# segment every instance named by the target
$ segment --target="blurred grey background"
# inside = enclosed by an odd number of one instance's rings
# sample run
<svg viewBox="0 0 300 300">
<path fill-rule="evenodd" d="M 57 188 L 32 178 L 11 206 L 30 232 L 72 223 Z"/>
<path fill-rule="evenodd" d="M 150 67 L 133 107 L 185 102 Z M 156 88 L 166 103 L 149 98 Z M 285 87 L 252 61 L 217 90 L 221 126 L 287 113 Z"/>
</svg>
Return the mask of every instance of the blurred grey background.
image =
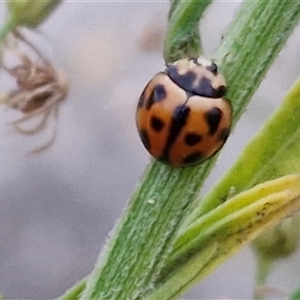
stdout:
<svg viewBox="0 0 300 300">
<path fill-rule="evenodd" d="M 134 122 L 135 106 L 140 93 L 149 79 L 164 67 L 162 56 L 162 40 L 166 27 L 166 18 L 169 5 L 168 1 L 107 1 L 81 2 L 64 2 L 40 28 L 43 35 L 35 34 L 31 38 L 55 64 L 66 71 L 70 80 L 70 91 L 67 101 L 61 106 L 56 143 L 41 155 L 27 156 L 27 152 L 45 142 L 49 136 L 48 131 L 32 138 L 24 137 L 13 131 L 8 124 L 21 116 L 4 106 L 0 106 L 0 169 L 0 291 L 9 299 L 49 299 L 57 297 L 92 270 L 99 250 L 123 209 L 130 195 L 149 161 L 149 157 L 138 138 Z M 243 117 L 229 139 L 220 158 L 203 191 L 207 191 L 232 163 L 245 145 L 279 104 L 283 96 L 299 74 L 300 60 L 300 29 L 297 28 L 273 66 Z M 184 299 L 250 299 L 252 295 L 255 261 L 251 251 L 248 247 L 224 264 L 211 275 L 185 295 Z M 239 2 L 218 1 L 209 7 L 201 24 L 205 52 L 211 57 Z M 299 284 L 300 259 L 298 253 L 276 265 L 269 281 L 270 285 L 288 292 Z M 11 82 L 0 80 L 1 93 L 11 88 Z M 5 2 L 0 2 L 2 21 L 6 11 Z M 282 295 L 272 295 L 272 298 L 280 298 Z"/>
</svg>

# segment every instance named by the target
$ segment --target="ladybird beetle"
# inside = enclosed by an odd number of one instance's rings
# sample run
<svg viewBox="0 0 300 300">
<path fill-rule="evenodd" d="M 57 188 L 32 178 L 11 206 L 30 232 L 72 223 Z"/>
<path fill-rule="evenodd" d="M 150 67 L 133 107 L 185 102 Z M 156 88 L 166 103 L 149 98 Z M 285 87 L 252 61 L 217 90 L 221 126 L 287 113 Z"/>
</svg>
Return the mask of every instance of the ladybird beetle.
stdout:
<svg viewBox="0 0 300 300">
<path fill-rule="evenodd" d="M 156 74 L 146 86 L 139 99 L 136 114 L 136 124 L 142 142 L 151 155 L 162 162 L 175 166 L 188 166 L 200 163 L 215 154 L 224 144 L 230 133 L 232 110 L 230 102 L 224 96 L 226 92 L 225 81 L 222 75 L 218 74 L 217 65 L 209 60 L 201 57 L 199 58 L 182 59 L 166 66 L 165 71 Z"/>
</svg>

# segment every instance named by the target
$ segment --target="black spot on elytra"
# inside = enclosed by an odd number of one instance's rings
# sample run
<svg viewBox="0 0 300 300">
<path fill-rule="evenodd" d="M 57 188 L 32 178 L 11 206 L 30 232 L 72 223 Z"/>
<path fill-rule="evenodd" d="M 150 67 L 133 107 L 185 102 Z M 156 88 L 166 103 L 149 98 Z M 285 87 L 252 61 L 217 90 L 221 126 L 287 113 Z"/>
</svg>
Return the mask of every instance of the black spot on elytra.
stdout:
<svg viewBox="0 0 300 300">
<path fill-rule="evenodd" d="M 201 136 L 198 134 L 192 133 L 188 133 L 187 135 L 186 133 L 185 140 L 185 144 L 187 144 L 189 146 L 193 146 L 200 142 L 202 140 L 202 136 Z"/>
<path fill-rule="evenodd" d="M 215 75 L 219 74 L 218 73 L 218 68 L 216 64 L 214 63 L 212 63 L 211 66 L 207 66 L 206 69 L 211 72 Z"/>
<path fill-rule="evenodd" d="M 205 77 L 203 77 L 198 84 L 194 89 L 194 93 L 198 95 L 200 95 L 206 97 L 212 98 L 216 98 L 216 90 L 212 88 L 211 81 Z"/>
<path fill-rule="evenodd" d="M 151 108 L 154 103 L 162 101 L 166 96 L 166 91 L 164 85 L 160 84 L 159 84 L 154 87 L 150 96 L 147 101 L 146 106 L 146 108 L 147 110 Z"/>
<path fill-rule="evenodd" d="M 151 149 L 150 148 L 150 142 L 147 132 L 144 130 L 140 130 L 139 133 L 141 140 L 147 150 Z"/>
<path fill-rule="evenodd" d="M 223 142 L 224 143 L 225 143 L 230 133 L 230 129 L 229 128 L 225 128 L 220 132 L 219 136 L 219 140 Z"/>
<path fill-rule="evenodd" d="M 162 153 L 161 160 L 167 160 L 168 162 L 169 154 L 170 150 L 176 139 L 178 135 L 187 122 L 187 119 L 190 112 L 190 108 L 184 104 L 177 106 L 174 110 L 169 130 L 169 134 L 166 142 L 165 147 Z"/>
<path fill-rule="evenodd" d="M 153 116 L 150 119 L 150 124 L 152 129 L 153 129 L 157 132 L 161 131 L 165 124 L 160 118 Z"/>
<path fill-rule="evenodd" d="M 198 85 L 194 88 L 194 93 L 198 95 L 210 98 L 220 98 L 225 95 L 227 90 L 225 86 L 221 86 L 216 89 L 213 88 L 211 84 L 211 81 L 205 77 L 203 77 L 200 81 Z"/>
<path fill-rule="evenodd" d="M 227 91 L 227 88 L 224 86 L 219 86 L 221 87 L 217 87 L 219 88 L 215 90 L 215 97 L 213 98 L 220 98 L 226 95 Z"/>
<path fill-rule="evenodd" d="M 189 71 L 184 74 L 179 74 L 178 71 L 177 66 L 173 65 L 169 65 L 166 69 L 166 73 L 174 83 L 175 83 L 180 87 L 186 91 L 190 93 L 193 93 L 193 83 L 194 83 L 196 79 L 196 75 L 194 72 L 190 71 Z"/>
<path fill-rule="evenodd" d="M 195 152 L 190 155 L 184 158 L 183 163 L 185 165 L 191 165 L 196 164 L 202 161 L 204 158 L 201 152 Z"/>
<path fill-rule="evenodd" d="M 219 108 L 215 107 L 213 108 L 205 114 L 205 118 L 208 124 L 209 128 L 209 134 L 211 135 L 215 134 L 217 130 L 221 120 L 222 116 L 222 112 Z"/>
<path fill-rule="evenodd" d="M 190 108 L 185 104 L 183 104 L 178 106 L 174 109 L 172 119 L 173 123 L 176 128 L 179 126 L 179 127 L 183 127 L 186 123 L 186 121 L 190 111 Z"/>
<path fill-rule="evenodd" d="M 177 66 L 173 65 L 169 65 L 166 69 L 166 73 L 174 83 L 175 83 L 180 87 L 185 90 L 188 94 L 197 95 L 210 98 L 220 98 L 226 94 L 226 86 L 221 86 L 216 89 L 213 88 L 211 84 L 211 80 L 205 77 L 203 77 L 197 82 L 196 74 L 192 71 L 188 71 L 183 74 L 179 74 L 178 71 Z M 218 66 L 214 64 L 208 68 L 212 68 L 211 72 L 214 73 L 214 68 Z"/>
</svg>

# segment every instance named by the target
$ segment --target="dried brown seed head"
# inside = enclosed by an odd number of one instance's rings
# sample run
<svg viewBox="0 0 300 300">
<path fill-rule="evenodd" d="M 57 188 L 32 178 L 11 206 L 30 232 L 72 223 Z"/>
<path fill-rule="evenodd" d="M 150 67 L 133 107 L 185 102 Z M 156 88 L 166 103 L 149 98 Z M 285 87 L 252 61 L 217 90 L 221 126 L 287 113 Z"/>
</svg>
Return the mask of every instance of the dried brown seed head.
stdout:
<svg viewBox="0 0 300 300">
<path fill-rule="evenodd" d="M 50 146 L 55 141 L 56 123 L 60 104 L 64 101 L 68 93 L 68 79 L 65 73 L 61 70 L 56 68 L 46 59 L 43 56 L 35 46 L 30 42 L 18 31 L 14 31 L 12 36 L 15 41 L 14 46 L 9 46 L 6 48 L 18 58 L 19 63 L 11 67 L 3 67 L 15 80 L 17 88 L 10 92 L 10 96 L 7 101 L 7 105 L 22 112 L 23 116 L 18 120 L 12 123 L 19 132 L 31 135 L 38 134 L 46 128 L 49 120 L 53 118 L 54 125 L 53 135 L 48 143 L 32 152 L 38 152 Z M 35 55 L 35 59 L 28 54 L 21 51 L 19 46 L 20 42 L 26 44 Z M 31 128 L 25 128 L 26 122 L 34 118 L 40 118 L 40 122 Z"/>
</svg>

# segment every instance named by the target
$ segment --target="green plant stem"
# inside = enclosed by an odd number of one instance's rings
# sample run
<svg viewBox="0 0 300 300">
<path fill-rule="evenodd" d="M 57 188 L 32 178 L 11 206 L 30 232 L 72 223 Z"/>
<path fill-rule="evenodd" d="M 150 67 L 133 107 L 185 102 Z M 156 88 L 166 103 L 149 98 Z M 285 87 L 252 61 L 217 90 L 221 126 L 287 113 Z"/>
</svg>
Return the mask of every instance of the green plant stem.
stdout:
<svg viewBox="0 0 300 300">
<path fill-rule="evenodd" d="M 171 17 L 176 8 L 181 1 L 179 0 L 170 0 L 170 7 L 168 17 L 169 21 Z"/>
<path fill-rule="evenodd" d="M 259 288 L 265 286 L 266 284 L 266 280 L 269 274 L 274 262 L 274 258 L 269 258 L 265 256 L 261 255 L 257 255 L 257 264 L 256 279 L 255 286 L 256 284 L 254 295 L 254 299 L 257 300 L 264 300 L 263 292 L 262 294 L 259 289 Z"/>
<path fill-rule="evenodd" d="M 75 284 L 75 285 L 65 292 L 65 294 L 60 297 L 60 300 L 76 300 L 80 299 L 80 297 L 82 293 L 86 286 L 86 277 L 79 282 Z"/>
<path fill-rule="evenodd" d="M 169 23 L 167 35 L 165 39 L 164 50 L 164 58 L 167 63 L 172 62 L 184 57 L 198 57 L 201 52 L 202 47 L 198 27 L 199 22 L 206 8 L 211 2 L 211 0 L 183 1 L 175 0 L 177 1 L 172 1 L 169 17 Z"/>
<path fill-rule="evenodd" d="M 300 284 L 292 293 L 288 298 L 288 300 L 299 300 L 300 298 Z"/>
<path fill-rule="evenodd" d="M 149 166 L 143 178 L 132 196 L 129 204 L 113 233 L 108 244 L 104 249 L 94 270 L 87 282 L 87 286 L 80 299 L 102 299 L 117 300 L 128 299 L 132 300 L 141 298 L 154 287 L 155 281 L 172 249 L 173 242 L 177 234 L 183 219 L 189 212 L 188 207 L 195 199 L 217 157 L 215 157 L 198 166 L 191 168 L 172 168 L 155 161 Z M 219 60 L 222 64 L 222 70 L 228 77 L 227 81 L 230 89 L 229 97 L 233 102 L 235 123 L 245 108 L 255 90 L 278 52 L 284 44 L 289 34 L 297 23 L 295 10 L 299 13 L 299 3 L 290 1 L 275 2 L 269 1 L 250 2 L 243 2 L 243 8 L 236 17 L 235 26 L 230 29 L 224 39 L 219 55 Z M 199 7 L 203 7 L 203 2 L 197 1 L 181 1 L 178 5 L 172 15 L 175 23 L 171 27 L 166 41 L 165 52 L 166 62 L 176 57 L 176 45 L 178 41 L 174 38 L 172 32 L 181 32 L 180 36 L 185 34 L 186 26 L 190 26 L 190 20 L 199 16 Z M 249 21 L 249 16 L 256 17 L 255 24 L 264 39 L 261 51 L 261 38 L 255 31 L 249 29 L 249 23 L 244 22 L 243 17 Z M 191 2 L 198 7 L 193 10 L 188 10 L 190 15 L 184 14 L 181 18 L 175 19 L 176 10 L 186 11 L 187 7 L 191 7 Z M 271 15 L 281 24 L 278 26 L 265 26 L 265 16 L 257 13 L 264 14 L 266 10 L 269 17 L 269 22 L 274 25 Z M 278 16 L 278 10 L 282 14 L 287 17 Z M 196 33 L 196 27 L 191 32 Z"/>
<path fill-rule="evenodd" d="M 5 38 L 9 32 L 16 28 L 16 24 L 17 25 L 14 19 L 10 17 L 11 18 L 6 19 L 6 20 L 0 29 L 0 42 L 2 42 Z"/>
<path fill-rule="evenodd" d="M 114 233 L 109 245 L 101 259 L 101 265 L 97 267 L 91 277 L 81 299 L 137 299 L 152 287 L 156 277 L 159 273 L 170 250 L 175 236 L 188 205 L 195 197 L 195 191 L 203 181 L 193 181 L 193 185 L 190 184 L 191 178 L 199 171 L 195 168 L 186 169 L 182 168 L 176 169 L 154 162 L 150 167 L 142 181 L 133 195 L 129 205 Z M 205 168 L 201 168 L 202 176 L 210 167 L 207 163 Z"/>
</svg>

